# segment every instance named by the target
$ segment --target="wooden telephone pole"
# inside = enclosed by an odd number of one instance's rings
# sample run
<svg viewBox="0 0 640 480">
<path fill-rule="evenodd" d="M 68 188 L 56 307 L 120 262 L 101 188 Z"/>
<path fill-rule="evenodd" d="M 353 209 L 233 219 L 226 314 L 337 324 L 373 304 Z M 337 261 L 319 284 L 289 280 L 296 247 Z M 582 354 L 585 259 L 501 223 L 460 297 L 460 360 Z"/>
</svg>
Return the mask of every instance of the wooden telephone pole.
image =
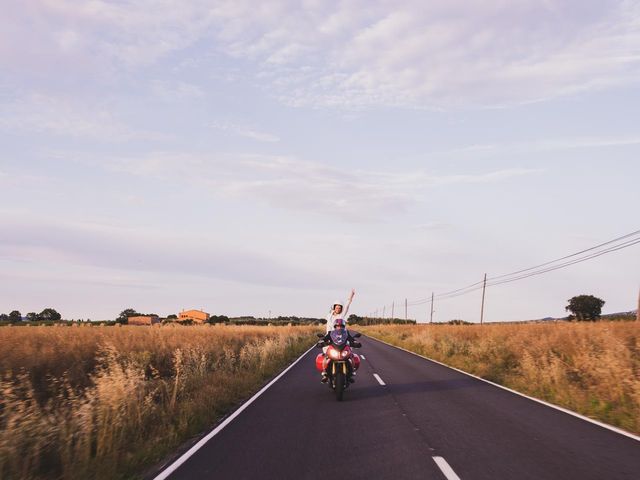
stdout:
<svg viewBox="0 0 640 480">
<path fill-rule="evenodd" d="M 405 299 L 405 321 L 409 320 L 408 319 L 408 302 L 406 297 Z"/>
<path fill-rule="evenodd" d="M 433 311 L 434 301 L 434 294 L 432 291 L 431 301 L 430 318 L 430 323 L 433 323 L 433 317 L 434 309 Z"/>
<path fill-rule="evenodd" d="M 395 318 L 394 317 L 394 301 L 392 302 L 391 315 L 391 319 Z"/>
<path fill-rule="evenodd" d="M 480 322 L 481 326 L 483 324 L 484 310 L 485 297 L 486 285 L 487 275 L 485 272 L 484 276 L 483 285 L 482 296 L 481 313 Z"/>
</svg>

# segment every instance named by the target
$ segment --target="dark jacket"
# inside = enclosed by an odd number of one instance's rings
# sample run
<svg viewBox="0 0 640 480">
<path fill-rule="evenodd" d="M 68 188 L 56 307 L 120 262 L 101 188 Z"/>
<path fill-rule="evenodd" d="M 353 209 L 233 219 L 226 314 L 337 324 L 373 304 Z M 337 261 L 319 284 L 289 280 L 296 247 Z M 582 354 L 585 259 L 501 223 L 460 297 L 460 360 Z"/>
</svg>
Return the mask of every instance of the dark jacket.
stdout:
<svg viewBox="0 0 640 480">
<path fill-rule="evenodd" d="M 347 343 L 351 346 L 357 348 L 361 347 L 361 344 L 354 339 L 351 335 L 349 331 L 347 329 Z M 321 341 L 326 345 L 330 344 L 330 333 L 327 333 L 322 339 Z"/>
</svg>

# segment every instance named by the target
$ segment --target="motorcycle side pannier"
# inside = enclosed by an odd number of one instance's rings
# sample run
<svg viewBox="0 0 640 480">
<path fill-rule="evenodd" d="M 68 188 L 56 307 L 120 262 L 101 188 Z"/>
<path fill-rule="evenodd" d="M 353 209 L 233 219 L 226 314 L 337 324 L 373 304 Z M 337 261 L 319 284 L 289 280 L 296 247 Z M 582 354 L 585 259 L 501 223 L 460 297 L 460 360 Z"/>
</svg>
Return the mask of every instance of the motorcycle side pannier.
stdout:
<svg viewBox="0 0 640 480">
<path fill-rule="evenodd" d="M 316 356 L 315 365 L 316 363 L 316 369 L 320 372 L 322 372 L 324 367 L 323 363 L 324 359 L 324 355 L 321 353 Z"/>
<path fill-rule="evenodd" d="M 353 355 L 352 353 L 352 359 L 354 370 L 354 371 L 359 369 L 360 364 L 360 360 L 361 362 L 359 355 L 354 353 Z"/>
</svg>

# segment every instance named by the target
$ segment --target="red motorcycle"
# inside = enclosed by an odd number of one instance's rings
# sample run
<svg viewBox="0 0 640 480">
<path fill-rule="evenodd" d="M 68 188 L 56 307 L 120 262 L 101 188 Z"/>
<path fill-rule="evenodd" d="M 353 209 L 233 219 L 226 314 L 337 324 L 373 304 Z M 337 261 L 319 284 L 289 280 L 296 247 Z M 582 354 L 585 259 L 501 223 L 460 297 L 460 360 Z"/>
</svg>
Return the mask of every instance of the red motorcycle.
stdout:
<svg viewBox="0 0 640 480">
<path fill-rule="evenodd" d="M 319 332 L 318 336 L 324 339 L 316 344 L 317 348 L 321 348 L 328 345 L 326 354 L 322 353 L 317 355 L 316 360 L 316 367 L 318 371 L 327 373 L 329 387 L 334 390 L 337 400 L 342 402 L 344 390 L 354 381 L 352 377 L 358 369 L 360 365 L 360 357 L 353 352 L 352 348 L 357 348 L 362 347 L 360 343 L 352 340 L 361 336 L 358 332 L 351 337 L 345 328 L 333 330 L 327 337 Z"/>
</svg>

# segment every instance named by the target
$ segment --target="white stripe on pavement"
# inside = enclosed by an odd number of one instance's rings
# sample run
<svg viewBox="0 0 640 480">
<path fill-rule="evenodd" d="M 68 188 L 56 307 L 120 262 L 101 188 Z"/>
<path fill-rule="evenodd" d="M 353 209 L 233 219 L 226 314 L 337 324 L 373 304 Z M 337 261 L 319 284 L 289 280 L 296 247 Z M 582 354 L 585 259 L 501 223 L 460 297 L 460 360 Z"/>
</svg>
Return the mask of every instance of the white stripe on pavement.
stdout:
<svg viewBox="0 0 640 480">
<path fill-rule="evenodd" d="M 383 386 L 386 385 L 385 383 L 378 374 L 374 373 L 373 375 L 379 383 L 379 384 Z"/>
<path fill-rule="evenodd" d="M 443 457 L 437 456 L 432 457 L 434 461 L 448 480 L 461 480 L 460 478 L 453 470 Z"/>
<path fill-rule="evenodd" d="M 366 357 L 364 355 L 360 355 L 361 359 L 366 360 Z"/>
<path fill-rule="evenodd" d="M 316 346 L 314 345 L 305 352 L 278 375 L 254 395 L 239 408 L 228 417 L 219 425 L 164 470 L 153 479 L 156 480 L 163 480 L 167 478 L 212 438 L 216 435 L 241 413 L 279 379 L 284 375 L 306 355 L 310 351 Z"/>
</svg>

